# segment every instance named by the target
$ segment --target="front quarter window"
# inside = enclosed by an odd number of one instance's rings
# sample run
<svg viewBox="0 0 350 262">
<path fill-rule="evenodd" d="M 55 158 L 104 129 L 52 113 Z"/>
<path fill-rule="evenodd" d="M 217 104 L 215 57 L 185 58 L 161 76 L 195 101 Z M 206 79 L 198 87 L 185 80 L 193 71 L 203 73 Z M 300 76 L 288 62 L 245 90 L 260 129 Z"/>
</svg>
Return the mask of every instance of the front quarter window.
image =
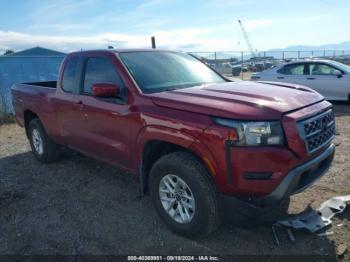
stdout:
<svg viewBox="0 0 350 262">
<path fill-rule="evenodd" d="M 190 55 L 182 53 L 153 51 L 142 51 L 138 52 L 126 52 L 120 53 L 121 59 L 126 66 L 128 70 L 144 93 L 149 93 L 160 92 L 168 90 L 178 89 L 195 86 L 212 83 L 226 82 L 224 78 Z"/>
<path fill-rule="evenodd" d="M 125 89 L 122 81 L 120 77 L 115 68 L 111 62 L 105 58 L 99 57 L 92 57 L 87 60 L 85 68 L 85 75 L 84 79 L 83 92 L 86 94 L 92 94 L 92 88 L 93 84 L 100 83 L 106 83 L 113 84 L 117 85 L 120 89 L 121 94 L 125 94 Z"/>
<path fill-rule="evenodd" d="M 310 71 L 311 75 L 333 75 L 336 70 L 339 70 L 335 68 L 326 64 L 316 63 L 310 65 Z"/>
</svg>

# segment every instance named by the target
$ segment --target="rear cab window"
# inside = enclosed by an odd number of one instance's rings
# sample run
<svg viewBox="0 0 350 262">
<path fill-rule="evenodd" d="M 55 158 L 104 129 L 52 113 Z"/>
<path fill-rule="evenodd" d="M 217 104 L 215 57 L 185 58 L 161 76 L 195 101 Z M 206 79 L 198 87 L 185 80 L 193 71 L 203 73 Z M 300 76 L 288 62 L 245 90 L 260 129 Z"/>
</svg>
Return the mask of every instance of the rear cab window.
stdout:
<svg viewBox="0 0 350 262">
<path fill-rule="evenodd" d="M 62 89 L 66 92 L 73 93 L 75 89 L 76 83 L 76 77 L 77 75 L 79 58 L 77 57 L 71 57 L 67 62 L 64 69 L 63 75 L 62 86 L 61 84 Z"/>
</svg>

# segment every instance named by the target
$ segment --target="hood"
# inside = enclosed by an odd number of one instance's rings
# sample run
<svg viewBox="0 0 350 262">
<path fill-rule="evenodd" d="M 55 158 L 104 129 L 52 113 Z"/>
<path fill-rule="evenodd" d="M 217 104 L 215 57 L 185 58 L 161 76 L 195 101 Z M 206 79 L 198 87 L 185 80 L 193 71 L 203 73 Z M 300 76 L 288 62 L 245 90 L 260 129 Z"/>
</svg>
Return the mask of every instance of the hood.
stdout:
<svg viewBox="0 0 350 262">
<path fill-rule="evenodd" d="M 151 94 L 153 103 L 161 107 L 165 107 L 185 111 L 214 116 L 237 119 L 254 120 L 275 120 L 280 118 L 284 113 L 298 109 L 318 102 L 324 99 L 321 95 L 311 89 L 304 86 L 283 83 L 271 82 L 257 82 L 244 81 L 240 82 L 230 82 L 218 84 L 213 84 Z"/>
</svg>

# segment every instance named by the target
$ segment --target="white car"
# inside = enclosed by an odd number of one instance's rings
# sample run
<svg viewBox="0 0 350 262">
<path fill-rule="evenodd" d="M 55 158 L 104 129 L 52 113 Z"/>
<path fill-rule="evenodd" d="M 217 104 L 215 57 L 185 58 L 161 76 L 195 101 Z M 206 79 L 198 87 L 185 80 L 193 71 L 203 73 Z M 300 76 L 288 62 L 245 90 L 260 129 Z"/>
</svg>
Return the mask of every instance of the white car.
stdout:
<svg viewBox="0 0 350 262">
<path fill-rule="evenodd" d="M 256 73 L 251 76 L 251 80 L 256 81 L 263 81 L 286 82 L 308 86 L 321 94 L 328 100 L 350 101 L 350 67 L 344 64 L 330 60 L 306 60 L 304 61 L 297 61 L 279 65 L 259 73 Z"/>
<path fill-rule="evenodd" d="M 229 63 L 216 63 L 218 64 L 214 65 L 214 69 L 221 74 L 228 75 L 232 75 L 233 66 Z"/>
</svg>

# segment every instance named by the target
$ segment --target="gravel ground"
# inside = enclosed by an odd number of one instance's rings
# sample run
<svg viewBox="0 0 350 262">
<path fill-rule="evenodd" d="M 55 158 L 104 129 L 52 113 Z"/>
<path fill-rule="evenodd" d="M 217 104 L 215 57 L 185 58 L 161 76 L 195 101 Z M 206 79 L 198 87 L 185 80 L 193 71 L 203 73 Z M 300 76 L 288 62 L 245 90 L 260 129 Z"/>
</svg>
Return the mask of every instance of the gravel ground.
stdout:
<svg viewBox="0 0 350 262">
<path fill-rule="evenodd" d="M 61 161 L 47 165 L 39 163 L 32 154 L 23 130 L 15 124 L 0 125 L 0 254 L 63 254 L 67 255 L 88 254 L 211 254 L 219 255 L 230 254 L 242 255 L 246 254 L 267 255 L 275 254 L 292 255 L 325 255 L 335 259 L 337 256 L 345 260 L 350 260 L 350 207 L 334 219 L 332 226 L 326 229 L 333 235 L 322 237 L 302 231 L 294 231 L 296 242 L 291 244 L 284 230 L 279 231 L 281 246 L 274 245 L 270 226 L 260 224 L 253 220 L 240 221 L 228 216 L 219 230 L 207 239 L 195 241 L 172 234 L 159 219 L 148 197 L 138 198 L 138 180 L 133 176 L 115 168 L 78 154 L 67 152 Z M 350 155 L 350 105 L 335 105 L 338 136 L 335 140 L 337 150 L 334 164 L 328 174 L 306 191 L 293 197 L 288 213 L 293 214 L 316 207 L 325 200 L 334 196 L 350 194 L 350 163 L 348 159 Z"/>
</svg>

